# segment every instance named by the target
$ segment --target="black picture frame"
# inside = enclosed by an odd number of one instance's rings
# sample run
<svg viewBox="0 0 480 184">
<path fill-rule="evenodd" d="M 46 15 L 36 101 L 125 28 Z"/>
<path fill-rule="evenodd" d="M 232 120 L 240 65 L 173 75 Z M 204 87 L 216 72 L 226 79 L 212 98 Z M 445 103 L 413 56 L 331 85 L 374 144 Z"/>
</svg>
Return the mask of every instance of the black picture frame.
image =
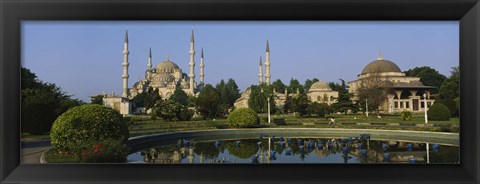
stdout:
<svg viewBox="0 0 480 184">
<path fill-rule="evenodd" d="M 0 54 L 0 182 L 7 183 L 229 183 L 388 183 L 480 183 L 479 163 L 479 122 L 480 27 L 480 6 L 477 0 L 317 0 L 182 0 L 174 1 L 170 0 L 150 1 L 118 0 L 114 1 L 102 0 L 39 0 L 35 1 L 25 0 L 0 0 L 1 47 Z M 370 165 L 366 164 L 350 165 L 313 164 L 245 165 L 170 165 L 120 164 L 20 164 L 20 72 L 21 50 L 21 20 L 275 20 L 456 20 L 460 21 L 461 119 L 460 135 L 461 147 L 460 164 L 442 165 Z"/>
</svg>

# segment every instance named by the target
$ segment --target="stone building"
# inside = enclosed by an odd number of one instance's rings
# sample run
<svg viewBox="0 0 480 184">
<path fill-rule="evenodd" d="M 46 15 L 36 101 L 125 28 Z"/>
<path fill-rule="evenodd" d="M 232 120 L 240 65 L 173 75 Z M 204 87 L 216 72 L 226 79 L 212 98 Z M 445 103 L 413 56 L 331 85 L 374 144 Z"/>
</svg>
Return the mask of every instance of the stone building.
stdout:
<svg viewBox="0 0 480 184">
<path fill-rule="evenodd" d="M 128 71 L 129 63 L 128 59 L 129 53 L 128 46 L 128 31 L 126 31 L 125 35 L 123 55 L 124 57 L 122 64 L 123 68 L 122 81 L 123 79 L 122 96 L 110 95 L 104 95 L 104 105 L 108 106 L 120 111 L 122 115 L 130 114 L 134 111 L 130 100 L 142 92 L 147 90 L 151 87 L 154 89 L 158 89 L 160 96 L 164 99 L 168 99 L 173 93 L 176 88 L 179 87 L 189 95 L 193 95 L 196 96 L 204 84 L 204 60 L 203 47 L 201 51 L 200 64 L 200 81 L 198 84 L 195 80 L 195 71 L 194 73 L 195 62 L 194 33 L 192 29 L 190 44 L 190 48 L 189 53 L 190 57 L 189 64 L 189 74 L 184 73 L 179 66 L 168 58 L 152 68 L 152 58 L 151 47 L 149 50 L 149 54 L 147 62 L 147 68 L 145 72 L 145 78 L 135 82 L 132 88 L 128 88 L 128 82 L 129 76 Z"/>
<path fill-rule="evenodd" d="M 386 86 L 388 89 L 387 99 L 380 105 L 379 110 L 385 112 L 393 113 L 396 112 L 400 112 L 405 109 L 407 109 L 413 112 L 423 112 L 425 107 L 423 94 L 426 94 L 427 107 L 431 106 L 435 100 L 431 98 L 430 90 L 436 87 L 426 86 L 421 82 L 419 77 L 414 77 L 406 76 L 394 62 L 385 59 L 380 55 L 377 60 L 373 61 L 366 65 L 362 72 L 358 75 L 358 79 L 350 82 L 348 82 L 349 92 L 354 94 L 354 100 L 358 100 L 358 91 L 362 86 L 368 86 L 373 81 L 378 84 L 379 83 Z"/>
<path fill-rule="evenodd" d="M 312 102 L 324 103 L 330 105 L 338 102 L 337 100 L 339 95 L 338 91 L 333 91 L 330 86 L 326 83 L 320 80 L 321 81 L 316 82 L 312 84 L 307 93 L 308 99 Z"/>
</svg>

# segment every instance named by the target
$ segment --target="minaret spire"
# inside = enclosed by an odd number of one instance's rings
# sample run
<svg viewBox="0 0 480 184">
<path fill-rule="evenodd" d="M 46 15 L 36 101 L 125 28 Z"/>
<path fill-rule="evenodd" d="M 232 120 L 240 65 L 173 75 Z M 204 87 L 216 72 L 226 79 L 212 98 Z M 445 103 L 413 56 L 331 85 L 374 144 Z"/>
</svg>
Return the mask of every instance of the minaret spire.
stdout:
<svg viewBox="0 0 480 184">
<path fill-rule="evenodd" d="M 124 44 L 124 48 L 123 52 L 124 58 L 122 65 L 123 65 L 123 72 L 122 77 L 123 81 L 122 96 L 124 98 L 128 98 L 129 94 L 128 87 L 128 77 L 129 79 L 128 70 L 128 65 L 129 67 L 128 58 L 129 53 L 128 46 L 128 30 L 126 30 Z"/>
<path fill-rule="evenodd" d="M 194 49 L 194 31 L 192 28 L 192 31 L 190 43 L 190 52 L 189 50 L 190 58 L 190 63 L 189 61 L 190 70 L 189 77 L 190 81 L 189 86 L 190 94 L 193 95 L 194 95 L 194 76 L 195 78 L 194 69 L 195 64 L 194 59 L 195 52 Z"/>
<path fill-rule="evenodd" d="M 269 49 L 269 43 L 267 38 L 266 48 L 266 52 L 270 52 Z"/>
<path fill-rule="evenodd" d="M 271 78 L 270 69 L 270 52 L 268 39 L 267 38 L 266 49 L 266 57 L 265 61 L 266 59 L 265 66 L 265 80 L 268 86 L 270 83 L 270 76 Z"/>
<path fill-rule="evenodd" d="M 191 38 L 190 42 L 192 43 L 195 42 L 194 39 L 194 31 L 192 27 Z"/>
<path fill-rule="evenodd" d="M 128 29 L 126 29 L 125 37 L 124 42 L 124 43 L 128 43 L 129 42 L 128 39 Z"/>
<path fill-rule="evenodd" d="M 152 60 L 151 45 L 149 48 L 149 54 L 147 68 L 146 74 L 146 78 L 147 80 L 151 80 L 151 76 L 152 64 Z"/>
<path fill-rule="evenodd" d="M 204 62 L 204 58 L 203 47 L 201 48 L 201 52 L 200 67 L 200 83 L 203 84 L 204 84 L 204 75 L 205 77 L 204 70 L 204 66 L 205 66 Z"/>
<path fill-rule="evenodd" d="M 263 82 L 263 73 L 262 75 L 263 70 L 262 63 L 262 59 L 260 55 L 259 68 L 259 75 L 258 73 L 259 80 L 258 82 L 260 86 Z"/>
</svg>

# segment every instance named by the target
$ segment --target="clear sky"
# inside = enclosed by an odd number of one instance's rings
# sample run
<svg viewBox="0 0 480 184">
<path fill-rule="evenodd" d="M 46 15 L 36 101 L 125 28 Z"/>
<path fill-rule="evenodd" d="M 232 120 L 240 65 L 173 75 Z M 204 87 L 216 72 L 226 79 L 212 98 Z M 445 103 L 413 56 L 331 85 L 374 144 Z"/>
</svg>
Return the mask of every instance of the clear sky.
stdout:
<svg viewBox="0 0 480 184">
<path fill-rule="evenodd" d="M 145 75 L 149 45 L 151 45 L 154 66 L 167 58 L 179 65 L 185 73 L 189 73 L 189 44 L 192 27 L 195 32 L 195 67 L 196 81 L 199 81 L 200 48 L 204 47 L 205 61 L 205 82 L 215 85 L 222 79 L 233 78 L 243 92 L 249 85 L 258 83 L 258 72 L 259 56 L 265 61 L 265 43 L 269 39 L 271 56 L 271 81 L 281 79 L 287 86 L 291 78 L 296 78 L 303 84 L 306 79 L 317 78 L 326 82 L 340 82 L 339 78 L 348 81 L 355 80 L 357 76 L 368 63 L 376 59 L 380 50 L 383 58 L 395 62 L 403 72 L 414 67 L 427 66 L 434 68 L 444 75 L 449 76 L 451 67 L 459 66 L 459 21 L 398 21 L 392 22 L 336 21 L 177 21 L 23 21 L 22 25 L 22 66 L 26 67 L 36 74 L 40 80 L 57 84 L 64 91 L 75 98 L 90 102 L 90 97 L 103 92 L 121 94 L 122 82 L 123 43 L 126 27 L 129 33 L 129 75 L 129 87 Z"/>
</svg>

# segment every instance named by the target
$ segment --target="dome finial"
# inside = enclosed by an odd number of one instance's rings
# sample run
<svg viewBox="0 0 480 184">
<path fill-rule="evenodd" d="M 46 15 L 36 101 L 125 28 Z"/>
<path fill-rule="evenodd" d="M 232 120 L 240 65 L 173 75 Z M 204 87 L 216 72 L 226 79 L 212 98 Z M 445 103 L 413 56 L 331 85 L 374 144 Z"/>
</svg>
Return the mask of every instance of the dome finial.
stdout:
<svg viewBox="0 0 480 184">
<path fill-rule="evenodd" d="M 377 59 L 378 60 L 383 60 L 382 54 L 380 50 L 379 53 L 379 55 Z"/>
<path fill-rule="evenodd" d="M 166 60 L 169 61 L 170 61 L 169 57 L 170 59 L 170 54 L 167 54 L 167 56 Z"/>
</svg>

